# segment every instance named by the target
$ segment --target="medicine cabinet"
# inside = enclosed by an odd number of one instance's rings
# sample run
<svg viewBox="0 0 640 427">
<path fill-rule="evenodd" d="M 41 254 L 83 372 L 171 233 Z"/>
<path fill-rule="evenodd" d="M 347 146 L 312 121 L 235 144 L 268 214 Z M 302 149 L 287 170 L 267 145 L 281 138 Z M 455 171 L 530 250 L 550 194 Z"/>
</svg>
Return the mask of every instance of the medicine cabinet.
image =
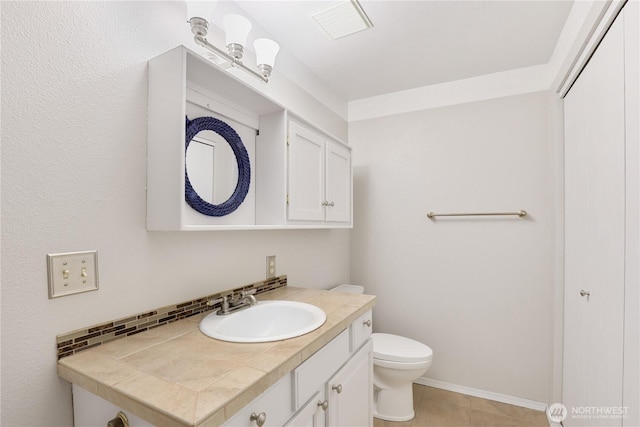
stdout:
<svg viewBox="0 0 640 427">
<path fill-rule="evenodd" d="M 289 153 L 288 176 L 288 220 L 302 222 L 348 223 L 351 219 L 351 152 L 347 147 L 291 119 L 289 123 L 288 149 Z"/>
<path fill-rule="evenodd" d="M 301 117 L 201 56 L 182 45 L 149 60 L 148 95 L 147 199 L 147 230 L 152 231 L 317 228 L 352 228 L 352 183 L 351 148 Z M 211 203 L 218 204 L 232 191 L 238 178 L 233 156 L 224 139 L 212 131 L 199 132 L 186 149 L 186 119 L 192 120 L 199 117 L 213 117 L 231 126 L 241 138 L 249 157 L 251 173 L 249 190 L 245 198 L 235 211 L 223 216 L 208 216 L 197 211 L 185 201 L 185 173 L 202 199 L 212 197 Z M 321 145 L 315 148 L 305 145 L 298 151 L 300 128 Z M 310 206 L 312 196 L 317 203 L 315 216 L 300 216 L 300 201 Z M 305 168 L 307 162 L 315 162 L 314 168 Z"/>
</svg>

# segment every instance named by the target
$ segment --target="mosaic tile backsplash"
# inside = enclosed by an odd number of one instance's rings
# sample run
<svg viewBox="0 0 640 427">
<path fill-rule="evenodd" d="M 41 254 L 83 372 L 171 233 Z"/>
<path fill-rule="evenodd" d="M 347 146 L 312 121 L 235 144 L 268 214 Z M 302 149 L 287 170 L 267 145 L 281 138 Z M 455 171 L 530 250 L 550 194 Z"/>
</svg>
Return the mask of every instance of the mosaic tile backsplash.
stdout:
<svg viewBox="0 0 640 427">
<path fill-rule="evenodd" d="M 220 308 L 221 302 L 207 307 L 207 301 L 219 298 L 223 295 L 256 289 L 256 294 L 267 292 L 287 285 L 287 275 L 277 277 L 250 284 L 236 289 L 224 291 L 202 297 L 197 299 L 159 308 L 120 319 L 111 321 L 63 334 L 57 336 L 57 353 L 58 359 L 92 348 L 117 339 L 132 335 L 185 318 L 211 310 L 216 310 Z"/>
</svg>

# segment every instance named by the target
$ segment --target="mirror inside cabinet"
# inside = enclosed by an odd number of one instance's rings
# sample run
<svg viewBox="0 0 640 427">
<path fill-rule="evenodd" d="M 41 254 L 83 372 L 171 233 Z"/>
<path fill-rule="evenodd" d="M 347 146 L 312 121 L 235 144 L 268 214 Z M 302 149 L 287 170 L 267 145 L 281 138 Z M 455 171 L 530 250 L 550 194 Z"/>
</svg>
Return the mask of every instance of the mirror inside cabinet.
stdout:
<svg viewBox="0 0 640 427">
<path fill-rule="evenodd" d="M 250 158 L 241 136 L 235 129 L 240 129 L 240 133 L 255 141 L 255 131 L 238 123 L 233 123 L 233 128 L 227 121 L 211 116 L 186 118 L 185 153 L 185 200 L 193 209 L 204 215 L 215 217 L 226 216 L 238 209 L 249 192 L 251 181 L 251 169 Z"/>
<path fill-rule="evenodd" d="M 219 135 L 211 131 L 203 131 L 193 138 L 186 153 L 186 165 L 192 187 L 205 201 L 215 205 L 221 204 L 230 198 L 233 193 L 238 181 L 238 170 L 234 153 L 228 143 Z"/>
</svg>

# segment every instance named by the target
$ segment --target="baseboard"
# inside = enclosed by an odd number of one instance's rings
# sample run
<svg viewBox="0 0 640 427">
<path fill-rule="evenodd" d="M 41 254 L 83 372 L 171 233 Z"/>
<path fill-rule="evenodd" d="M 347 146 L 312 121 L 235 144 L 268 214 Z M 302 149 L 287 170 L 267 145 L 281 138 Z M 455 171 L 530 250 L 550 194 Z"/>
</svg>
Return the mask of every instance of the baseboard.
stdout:
<svg viewBox="0 0 640 427">
<path fill-rule="evenodd" d="M 540 411 L 547 411 L 547 404 L 540 402 L 512 396 L 497 393 L 449 383 L 422 377 L 415 381 L 415 383 L 441 389 L 490 400 Z"/>
</svg>

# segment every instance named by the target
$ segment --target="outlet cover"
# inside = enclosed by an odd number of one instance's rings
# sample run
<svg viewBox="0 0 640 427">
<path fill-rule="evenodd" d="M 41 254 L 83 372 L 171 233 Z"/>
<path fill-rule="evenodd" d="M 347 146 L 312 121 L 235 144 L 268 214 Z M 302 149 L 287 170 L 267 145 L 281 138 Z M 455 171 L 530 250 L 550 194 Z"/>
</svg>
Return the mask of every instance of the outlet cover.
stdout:
<svg viewBox="0 0 640 427">
<path fill-rule="evenodd" d="M 266 278 L 268 279 L 276 277 L 276 256 L 274 255 L 272 256 L 267 256 L 266 259 Z"/>
<path fill-rule="evenodd" d="M 50 299 L 73 294 L 96 290 L 98 289 L 98 272 L 97 251 L 74 252 L 67 253 L 49 254 L 47 256 L 49 294 Z"/>
</svg>

